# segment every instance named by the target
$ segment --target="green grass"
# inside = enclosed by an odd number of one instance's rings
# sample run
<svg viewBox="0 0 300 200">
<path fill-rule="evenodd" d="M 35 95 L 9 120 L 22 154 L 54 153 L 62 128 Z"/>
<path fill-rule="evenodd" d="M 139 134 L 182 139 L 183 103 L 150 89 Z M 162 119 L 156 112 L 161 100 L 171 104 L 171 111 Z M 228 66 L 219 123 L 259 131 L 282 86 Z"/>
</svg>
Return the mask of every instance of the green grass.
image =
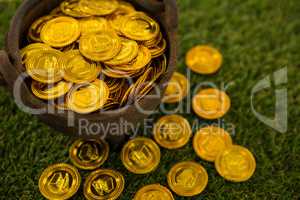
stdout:
<svg viewBox="0 0 300 200">
<path fill-rule="evenodd" d="M 185 72 L 184 56 L 187 50 L 197 44 L 209 44 L 219 48 L 224 56 L 224 63 L 220 72 L 212 76 L 191 75 L 192 88 L 202 81 L 211 81 L 217 84 L 233 82 L 228 91 L 232 101 L 232 107 L 228 115 L 224 117 L 225 124 L 235 124 L 234 142 L 247 147 L 254 153 L 257 161 L 256 173 L 249 181 L 242 183 L 231 183 L 226 181 L 218 175 L 212 164 L 200 160 L 193 151 L 191 143 L 182 149 L 174 151 L 162 150 L 162 159 L 159 168 L 153 173 L 141 176 L 128 173 L 122 165 L 119 156 L 119 152 L 111 153 L 105 167 L 112 168 L 120 171 L 124 174 L 126 181 L 125 191 L 122 195 L 121 200 L 131 199 L 137 190 L 146 184 L 159 183 L 166 185 L 166 175 L 168 171 L 175 163 L 185 160 L 195 160 L 203 165 L 207 169 L 209 176 L 209 184 L 201 195 L 191 198 L 175 197 L 179 200 L 188 199 L 281 199 L 300 199 L 300 107 L 300 86 L 299 82 L 300 72 L 300 2 L 296 0 L 233 0 L 229 1 L 219 0 L 180 0 L 179 5 L 180 10 L 179 37 L 180 42 L 178 71 Z M 32 116 L 20 111 L 14 103 L 13 99 L 4 88 L 0 88 L 0 199 L 43 199 L 38 190 L 38 180 L 41 173 L 48 165 L 59 162 L 70 162 L 68 156 L 68 149 L 70 145 L 70 138 L 52 130 Z M 259 80 L 284 67 L 288 67 L 288 84 L 283 86 L 288 88 L 288 115 L 289 121 L 287 133 L 280 133 L 265 125 L 256 118 L 250 109 L 250 99 L 251 89 Z M 274 109 L 274 90 L 266 90 L 255 97 L 255 107 L 262 113 L 272 116 Z M 0 45 L 3 45 L 4 32 L 7 31 L 10 17 L 14 14 L 14 6 L 10 6 L 0 3 Z M 192 112 L 183 114 L 192 122 L 197 119 L 200 123 L 205 123 Z M 83 199 L 82 190 L 74 199 Z M 152 117 L 157 120 L 158 115 Z"/>
</svg>

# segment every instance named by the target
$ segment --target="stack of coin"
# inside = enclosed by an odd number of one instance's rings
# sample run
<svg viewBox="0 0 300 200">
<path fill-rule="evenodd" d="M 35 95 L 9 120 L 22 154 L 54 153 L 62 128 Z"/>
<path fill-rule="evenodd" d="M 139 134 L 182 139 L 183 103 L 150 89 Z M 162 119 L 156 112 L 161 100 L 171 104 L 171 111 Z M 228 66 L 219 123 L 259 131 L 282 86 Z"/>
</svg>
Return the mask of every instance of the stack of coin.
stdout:
<svg viewBox="0 0 300 200">
<path fill-rule="evenodd" d="M 151 91 L 154 85 L 166 72 L 167 58 L 165 54 L 168 44 L 161 31 L 160 25 L 152 18 L 145 13 L 137 10 L 128 2 L 116 0 L 65 0 L 49 14 L 38 19 L 31 25 L 28 31 L 28 45 L 21 50 L 21 56 L 27 72 L 32 79 L 32 91 L 39 99 L 50 100 L 64 99 L 63 106 L 57 105 L 57 108 L 69 109 L 81 114 L 85 114 L 101 110 L 108 110 L 115 109 L 141 99 Z"/>
</svg>

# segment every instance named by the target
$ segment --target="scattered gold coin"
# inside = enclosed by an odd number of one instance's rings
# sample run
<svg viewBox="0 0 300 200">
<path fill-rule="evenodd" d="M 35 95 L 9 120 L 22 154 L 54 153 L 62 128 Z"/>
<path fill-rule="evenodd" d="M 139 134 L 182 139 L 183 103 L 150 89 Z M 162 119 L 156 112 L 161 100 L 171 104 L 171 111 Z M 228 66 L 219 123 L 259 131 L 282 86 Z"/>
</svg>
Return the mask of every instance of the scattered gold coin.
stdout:
<svg viewBox="0 0 300 200">
<path fill-rule="evenodd" d="M 221 66 L 223 58 L 222 57 L 221 53 L 216 49 L 212 47 L 208 46 L 196 46 L 189 51 L 186 56 L 186 63 L 189 68 L 193 71 L 200 74 L 212 74 L 219 70 Z"/>
<path fill-rule="evenodd" d="M 214 162 L 218 154 L 228 148 L 232 145 L 232 140 L 230 134 L 223 129 L 215 126 L 209 126 L 199 129 L 193 139 L 193 147 L 198 156 L 203 159 L 207 161 Z"/>
<path fill-rule="evenodd" d="M 71 17 L 59 16 L 61 17 L 58 17 L 48 21 L 43 27 L 40 34 L 41 40 L 45 43 L 51 46 L 56 47 L 63 47 L 73 43 L 74 42 L 78 39 L 81 33 L 80 30 L 80 26 L 78 21 Z"/>
<path fill-rule="evenodd" d="M 231 104 L 231 102 L 229 96 L 224 92 L 214 88 L 207 88 L 209 89 L 204 89 L 199 92 L 193 97 L 192 104 L 193 109 L 197 115 L 205 119 L 214 120 L 212 119 L 217 119 L 222 117 L 229 111 Z"/>
<path fill-rule="evenodd" d="M 175 72 L 172 77 L 168 84 L 166 89 L 165 94 L 162 101 L 165 103 L 176 103 L 182 101 L 187 95 L 188 94 L 190 85 L 189 82 L 186 77 L 182 74 L 177 72 Z"/>
<path fill-rule="evenodd" d="M 192 134 L 192 131 L 189 122 L 184 118 L 178 115 L 168 115 L 160 118 L 156 123 L 154 127 L 154 137 L 156 142 L 161 146 L 168 149 L 175 149 L 180 148 L 187 144 Z"/>
<path fill-rule="evenodd" d="M 76 168 L 72 166 L 67 164 L 62 163 L 60 164 L 55 164 L 48 167 L 44 170 L 39 179 L 39 189 L 42 195 L 48 199 L 68 199 L 72 197 L 78 190 L 80 186 L 81 180 L 80 174 Z"/>
<path fill-rule="evenodd" d="M 69 151 L 69 155 L 72 162 L 75 166 L 81 169 L 89 170 L 93 170 L 100 167 L 107 159 L 109 154 L 109 145 L 105 141 L 97 139 L 77 139 L 72 145 Z"/>
<path fill-rule="evenodd" d="M 88 200 L 114 200 L 118 198 L 120 196 L 124 189 L 125 181 L 123 175 L 119 172 L 108 169 L 100 169 L 91 173 L 87 178 L 84 184 L 84 188 L 83 189 L 85 198 Z"/>
<path fill-rule="evenodd" d="M 121 153 L 121 159 L 123 163 L 124 166 L 131 172 L 137 174 L 144 174 L 149 173 L 156 169 L 159 165 L 161 156 L 160 149 L 154 141 L 150 139 L 142 137 L 141 137 L 130 140 L 127 144 L 124 145 L 124 146 Z"/>
<path fill-rule="evenodd" d="M 234 145 L 224 150 L 223 152 L 219 153 L 216 159 L 215 164 L 216 169 L 221 176 L 227 180 L 235 182 L 241 182 L 246 181 L 251 178 L 255 171 L 256 166 L 256 162 L 254 157 L 252 153 L 247 149 L 244 147 L 236 145 Z"/>
<path fill-rule="evenodd" d="M 161 200 L 174 200 L 174 198 L 172 194 L 169 190 L 169 189 L 159 184 L 151 184 L 153 185 L 149 185 L 145 186 L 138 191 L 135 196 L 133 200 Z"/>
<path fill-rule="evenodd" d="M 208 175 L 205 169 L 199 164 L 195 162 L 189 162 L 183 162 L 179 163 L 172 167 L 172 168 L 169 172 L 167 178 L 169 187 L 178 195 L 181 196 L 189 197 L 194 196 L 199 194 L 206 188 L 208 181 Z"/>
<path fill-rule="evenodd" d="M 95 80 L 97 81 L 76 86 L 70 91 L 67 97 L 67 103 L 69 108 L 74 111 L 78 113 L 85 114 L 90 113 L 96 111 L 100 109 L 104 106 L 107 101 L 109 97 L 109 89 L 105 82 L 104 82 L 100 80 Z"/>
</svg>

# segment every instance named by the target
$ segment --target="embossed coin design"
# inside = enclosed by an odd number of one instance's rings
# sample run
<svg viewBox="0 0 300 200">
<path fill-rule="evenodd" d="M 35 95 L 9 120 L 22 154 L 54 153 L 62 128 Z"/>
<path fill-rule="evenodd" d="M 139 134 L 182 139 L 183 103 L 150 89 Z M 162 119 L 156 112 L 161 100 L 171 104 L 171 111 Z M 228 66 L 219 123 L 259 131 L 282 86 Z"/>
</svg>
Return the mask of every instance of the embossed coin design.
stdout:
<svg viewBox="0 0 300 200">
<path fill-rule="evenodd" d="M 242 182 L 247 180 L 251 178 L 255 171 L 256 166 L 256 162 L 254 157 L 252 153 L 247 149 L 241 146 L 235 145 L 232 146 L 226 149 L 218 155 L 215 162 L 215 166 L 218 172 L 221 176 L 227 180 L 235 182 Z"/>
<path fill-rule="evenodd" d="M 178 115 L 168 115 L 160 118 L 157 122 L 154 127 L 154 137 L 157 143 L 161 146 L 168 149 L 174 149 L 182 147 L 187 144 L 191 136 L 192 132 L 189 122 L 184 118 Z"/>
<path fill-rule="evenodd" d="M 65 53 L 65 59 L 64 57 L 65 62 L 64 79 L 71 82 L 76 83 L 83 83 L 90 82 L 96 79 L 100 73 L 101 71 L 101 65 L 94 62 L 92 62 L 86 59 L 80 54 L 79 50 L 72 50 Z"/>
<path fill-rule="evenodd" d="M 116 11 L 119 5 L 117 0 L 81 0 L 79 3 L 80 8 L 82 12 L 87 13 L 92 15 L 96 15 L 101 16 L 108 15 Z"/>
<path fill-rule="evenodd" d="M 199 164 L 195 162 L 181 162 L 172 167 L 172 168 L 169 172 L 167 177 L 169 186 L 177 195 L 182 196 L 190 197 L 193 196 L 200 194 L 206 187 L 208 182 L 208 175 L 205 169 Z"/>
<path fill-rule="evenodd" d="M 109 89 L 105 82 L 104 82 L 100 80 L 93 81 L 95 82 L 79 85 L 73 89 L 72 88 L 67 97 L 67 101 L 68 107 L 72 110 L 83 114 L 90 113 L 96 111 L 100 109 L 104 106 L 107 101 L 109 97 Z"/>
<path fill-rule="evenodd" d="M 63 53 L 57 50 L 51 49 L 44 49 L 30 54 L 30 55 L 27 59 L 25 64 L 27 73 L 35 80 L 40 82 L 43 83 L 49 83 L 47 84 L 54 83 L 60 81 L 63 77 L 63 71 L 65 67 L 64 65 L 63 58 Z"/>
<path fill-rule="evenodd" d="M 81 180 L 80 174 L 76 168 L 72 166 L 67 164 L 62 163 L 60 164 L 55 164 L 50 166 L 44 170 L 39 179 L 39 189 L 42 195 L 48 199 L 68 199 L 74 195 L 78 190 L 80 186 Z"/>
<path fill-rule="evenodd" d="M 216 49 L 209 46 L 196 46 L 189 51 L 186 56 L 186 63 L 189 68 L 193 71 L 200 74 L 212 74 L 219 70 L 221 66 L 223 58 L 222 57 L 221 53 L 217 50 Z"/>
<path fill-rule="evenodd" d="M 172 194 L 169 190 L 169 189 L 159 184 L 151 184 L 153 185 L 149 185 L 145 186 L 138 191 L 135 196 L 133 200 L 174 200 L 174 198 Z"/>
<path fill-rule="evenodd" d="M 112 170 L 106 169 L 101 169 L 91 173 L 87 178 L 84 185 L 84 195 L 87 200 L 114 200 L 118 198 L 120 196 L 124 189 L 125 182 L 124 178 L 121 173 Z"/>
<path fill-rule="evenodd" d="M 40 34 L 41 38 L 42 41 L 47 44 L 54 47 L 63 47 L 73 43 L 74 42 L 79 38 L 80 34 L 80 29 L 79 22 L 73 18 L 69 17 L 62 16 L 53 19 L 47 22 L 43 27 Z"/>
<path fill-rule="evenodd" d="M 80 169 L 91 170 L 95 169 L 99 167 L 107 160 L 109 153 L 109 144 L 104 141 L 97 139 L 77 139 L 72 145 L 69 152 L 70 158 L 73 164 Z"/>
<path fill-rule="evenodd" d="M 201 91 L 193 97 L 192 105 L 193 109 L 197 115 L 205 119 L 217 119 L 222 117 L 229 111 L 231 104 L 231 102 L 229 96 L 224 92 L 217 89 L 212 88 L 208 88 L 208 89 L 199 90 Z"/>
<path fill-rule="evenodd" d="M 130 14 L 124 19 L 124 20 L 122 24 L 121 30 L 124 35 L 129 38 L 135 40 L 139 41 L 143 41 L 150 40 L 156 37 L 157 37 L 160 32 L 160 28 L 157 22 L 156 22 L 151 18 L 144 13 L 140 12 L 134 12 Z"/>
<path fill-rule="evenodd" d="M 168 84 L 165 94 L 162 101 L 165 103 L 176 103 L 182 101 L 187 95 L 188 94 L 190 85 L 188 80 L 187 79 L 183 74 L 176 72 L 175 72 L 172 77 Z"/>
<path fill-rule="evenodd" d="M 215 126 L 208 126 L 198 130 L 193 140 L 193 147 L 198 156 L 203 159 L 207 161 L 214 162 L 218 154 L 228 148 L 232 145 L 232 140 L 230 134 L 223 129 Z"/>
<path fill-rule="evenodd" d="M 91 60 L 96 61 L 106 61 L 111 59 L 117 55 L 120 52 L 121 48 L 121 41 L 119 37 L 113 32 L 107 32 L 103 31 L 105 32 L 100 32 L 88 34 L 83 35 L 80 39 L 80 43 L 79 48 L 80 51 L 83 55 Z"/>
<path fill-rule="evenodd" d="M 137 174 L 144 174 L 149 173 L 156 169 L 159 165 L 161 156 L 160 149 L 154 141 L 148 138 L 141 137 L 130 140 L 123 148 L 121 154 L 121 159 L 123 163 L 124 166 L 131 172 Z"/>
</svg>

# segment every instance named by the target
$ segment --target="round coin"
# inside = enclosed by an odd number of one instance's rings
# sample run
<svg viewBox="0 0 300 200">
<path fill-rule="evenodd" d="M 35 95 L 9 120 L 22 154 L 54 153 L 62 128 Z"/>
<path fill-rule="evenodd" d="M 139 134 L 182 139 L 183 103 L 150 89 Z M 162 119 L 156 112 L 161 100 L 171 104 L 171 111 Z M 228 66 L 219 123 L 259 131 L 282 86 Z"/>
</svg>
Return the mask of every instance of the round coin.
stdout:
<svg viewBox="0 0 300 200">
<path fill-rule="evenodd" d="M 60 4 L 60 8 L 63 13 L 70 16 L 79 18 L 83 17 L 87 17 L 90 16 L 90 15 L 81 11 L 79 5 L 80 0 L 65 0 Z"/>
<path fill-rule="evenodd" d="M 55 85 L 49 85 L 41 83 L 36 81 L 32 81 L 31 88 L 34 95 L 41 99 L 48 100 L 55 99 L 66 94 L 71 88 L 73 84 L 68 82 L 62 81 L 59 82 L 54 84 Z"/>
<path fill-rule="evenodd" d="M 68 199 L 74 195 L 78 190 L 80 186 L 81 179 L 80 175 L 78 171 L 75 167 L 72 166 L 67 164 L 61 163 L 62 164 L 57 164 L 49 166 L 48 168 L 44 170 L 39 179 L 39 189 L 42 195 L 48 199 Z"/>
<path fill-rule="evenodd" d="M 157 122 L 154 127 L 154 137 L 156 142 L 161 146 L 168 149 L 175 149 L 180 148 L 187 144 L 191 136 L 192 132 L 189 122 L 184 118 L 178 115 L 166 115 L 168 116 L 161 117 Z"/>
<path fill-rule="evenodd" d="M 169 172 L 167 177 L 169 186 L 177 195 L 182 196 L 189 197 L 194 196 L 199 194 L 206 188 L 208 181 L 208 175 L 206 171 L 200 164 L 193 162 L 181 162 L 172 167 L 172 168 Z"/>
<path fill-rule="evenodd" d="M 100 73 L 101 71 L 101 65 L 90 61 L 86 59 L 80 54 L 79 50 L 72 50 L 65 53 L 65 62 L 64 79 L 74 83 L 83 83 L 90 82 L 96 79 Z"/>
<path fill-rule="evenodd" d="M 133 200 L 157 200 L 174 200 L 174 198 L 172 194 L 169 190 L 169 189 L 159 184 L 151 184 L 153 185 L 149 185 L 145 186 L 138 191 L 135 196 Z"/>
<path fill-rule="evenodd" d="M 79 49 L 82 54 L 87 58 L 94 61 L 106 61 L 111 59 L 117 55 L 120 51 L 122 46 L 121 44 L 121 40 L 114 32 L 110 32 L 102 31 L 104 32 L 100 32 L 88 34 L 83 35 L 80 39 Z"/>
<path fill-rule="evenodd" d="M 214 119 L 218 119 L 222 117 L 229 111 L 231 104 L 231 103 L 230 99 L 226 93 L 217 89 L 213 88 L 210 88 L 206 89 L 200 90 L 200 92 L 193 97 L 192 105 L 193 109 L 197 115 L 205 119 L 213 120 Z"/>
<path fill-rule="evenodd" d="M 121 28 L 121 32 L 127 37 L 134 40 L 141 41 L 145 41 L 153 39 L 157 37 L 160 32 L 160 28 L 158 23 L 144 13 L 142 12 L 135 12 L 126 16 L 126 17 L 123 21 Z"/>
<path fill-rule="evenodd" d="M 46 22 L 52 19 L 57 17 L 57 15 L 46 15 L 48 16 L 44 16 L 35 21 L 30 27 L 28 33 L 29 38 L 33 41 L 37 42 L 41 42 L 40 35 L 40 33 L 42 29 Z"/>
<path fill-rule="evenodd" d="M 123 176 L 119 172 L 107 169 L 99 169 L 99 170 L 92 172 L 87 178 L 84 185 L 84 195 L 87 200 L 114 200 L 118 198 L 121 194 L 124 189 L 125 181 Z"/>
<path fill-rule="evenodd" d="M 130 140 L 123 148 L 121 154 L 121 159 L 123 163 L 124 166 L 131 172 L 137 174 L 144 174 L 149 173 L 156 169 L 159 165 L 161 156 L 160 149 L 154 141 L 150 139 L 142 137 L 141 137 Z"/>
<path fill-rule="evenodd" d="M 81 0 L 79 3 L 80 10 L 85 13 L 92 15 L 102 16 L 111 14 L 112 13 L 117 10 L 119 5 L 117 0 Z"/>
<path fill-rule="evenodd" d="M 70 158 L 73 164 L 77 167 L 81 169 L 89 170 L 93 170 L 100 167 L 107 159 L 109 154 L 109 144 L 104 141 L 97 139 L 77 139 L 72 145 L 69 151 Z"/>
<path fill-rule="evenodd" d="M 63 76 L 64 64 L 63 57 L 63 53 L 57 50 L 51 49 L 39 50 L 39 51 L 35 51 L 30 53 L 30 54 L 26 60 L 25 66 L 27 72 L 33 79 L 42 83 L 48 83 L 48 84 L 57 82 L 61 80 Z"/>
<path fill-rule="evenodd" d="M 218 154 L 228 148 L 232 145 L 232 140 L 230 134 L 223 129 L 215 126 L 209 126 L 199 129 L 193 139 L 193 147 L 198 156 L 203 159 L 207 161 L 214 162 Z"/>
<path fill-rule="evenodd" d="M 104 31 L 108 31 L 110 28 L 108 22 L 105 18 L 101 17 L 92 17 L 88 18 L 84 18 L 79 21 L 80 25 L 81 34 L 83 35 L 86 34 L 99 32 Z"/>
<path fill-rule="evenodd" d="M 122 46 L 120 51 L 118 55 L 117 55 L 112 59 L 108 61 L 105 61 L 105 64 L 110 65 L 120 65 L 129 63 L 131 61 L 137 57 L 139 51 L 139 47 L 136 41 L 127 39 L 125 38 L 121 38 L 121 42 Z"/>
<path fill-rule="evenodd" d="M 209 46 L 196 46 L 189 51 L 186 56 L 186 63 L 189 68 L 193 71 L 200 74 L 212 74 L 219 70 L 221 66 L 223 58 L 222 57 L 221 53 L 217 50 L 216 49 Z"/>
<path fill-rule="evenodd" d="M 30 44 L 22 49 L 21 50 L 21 55 L 22 63 L 24 64 L 27 60 L 27 59 L 30 55 L 34 54 L 39 51 L 42 50 L 53 49 L 50 46 L 43 43 L 34 43 Z"/>
<path fill-rule="evenodd" d="M 79 38 L 80 34 L 80 29 L 79 22 L 73 18 L 69 17 L 62 16 L 53 19 L 47 22 L 43 27 L 40 34 L 41 38 L 42 41 L 47 44 L 54 47 L 63 47 L 73 43 L 74 42 Z"/>
<path fill-rule="evenodd" d="M 183 74 L 176 72 L 175 72 L 172 77 L 170 81 L 168 83 L 164 96 L 162 101 L 165 103 L 176 103 L 182 101 L 187 95 L 188 94 L 190 85 L 188 80 L 187 79 Z"/>
<path fill-rule="evenodd" d="M 67 97 L 67 103 L 69 108 L 77 113 L 86 114 L 96 111 L 100 109 L 104 106 L 107 101 L 109 97 L 109 89 L 106 84 L 106 83 L 101 80 L 96 80 L 95 82 L 78 85 L 72 88 Z"/>
<path fill-rule="evenodd" d="M 218 155 L 215 162 L 215 166 L 218 172 L 221 176 L 227 180 L 235 182 L 242 182 L 247 180 L 251 178 L 255 171 L 256 166 L 256 162 L 254 157 L 252 153 L 247 149 L 241 146 L 235 145 L 232 146 L 226 149 Z"/>
</svg>

